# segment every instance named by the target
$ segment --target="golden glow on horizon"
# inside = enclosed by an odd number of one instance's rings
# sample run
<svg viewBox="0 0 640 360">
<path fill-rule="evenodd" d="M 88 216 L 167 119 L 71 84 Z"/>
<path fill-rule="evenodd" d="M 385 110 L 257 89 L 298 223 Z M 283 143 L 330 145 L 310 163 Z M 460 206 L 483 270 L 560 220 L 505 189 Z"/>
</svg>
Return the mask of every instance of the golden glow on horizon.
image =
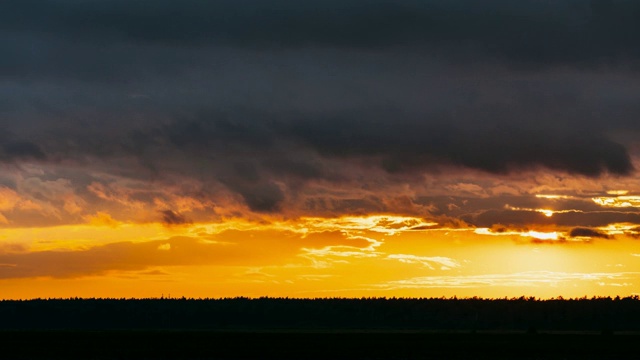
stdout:
<svg viewBox="0 0 640 360">
<path fill-rule="evenodd" d="M 632 294 L 640 279 L 640 262 L 635 255 L 635 240 L 624 238 L 638 227 L 633 224 L 614 224 L 597 230 L 622 237 L 615 241 L 595 241 L 589 246 L 545 245 L 551 243 L 562 244 L 569 229 L 549 228 L 540 229 L 438 228 L 437 222 L 416 217 L 391 215 L 349 216 L 330 218 L 311 217 L 286 220 L 277 219 L 254 222 L 244 219 L 229 219 L 225 222 L 189 224 L 171 227 L 157 223 L 139 224 L 117 222 L 104 212 L 85 219 L 88 224 L 56 227 L 0 229 L 0 280 L 5 298 L 20 298 L 40 296 L 158 296 L 163 293 L 198 297 L 253 296 L 474 296 L 492 297 L 530 295 L 540 297 L 609 294 Z"/>
<path fill-rule="evenodd" d="M 639 272 L 625 273 L 575 273 L 544 271 L 528 271 L 523 272 L 504 274 L 470 275 L 471 276 L 435 276 L 423 277 L 397 281 L 381 285 L 382 287 L 397 288 L 411 288 L 415 289 L 434 288 L 477 288 L 478 286 L 499 287 L 530 287 L 549 286 L 556 287 L 561 283 L 569 281 L 583 281 L 596 282 L 601 286 L 630 286 L 630 283 L 609 283 L 599 280 L 623 280 L 632 279 L 640 274 Z"/>
</svg>

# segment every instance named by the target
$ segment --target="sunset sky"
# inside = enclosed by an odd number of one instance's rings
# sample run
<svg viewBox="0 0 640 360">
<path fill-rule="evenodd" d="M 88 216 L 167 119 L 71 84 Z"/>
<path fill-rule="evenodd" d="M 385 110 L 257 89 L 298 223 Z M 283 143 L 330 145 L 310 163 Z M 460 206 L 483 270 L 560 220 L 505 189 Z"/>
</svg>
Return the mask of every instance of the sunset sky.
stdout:
<svg viewBox="0 0 640 360">
<path fill-rule="evenodd" d="M 534 296 L 542 298 L 640 295 L 640 17 L 638 0 L 289 0 L 141 1 L 119 0 L 19 0 L 0 3 L 0 298 L 75 297 L 227 297 L 236 296 L 341 297 L 472 297 Z"/>
</svg>

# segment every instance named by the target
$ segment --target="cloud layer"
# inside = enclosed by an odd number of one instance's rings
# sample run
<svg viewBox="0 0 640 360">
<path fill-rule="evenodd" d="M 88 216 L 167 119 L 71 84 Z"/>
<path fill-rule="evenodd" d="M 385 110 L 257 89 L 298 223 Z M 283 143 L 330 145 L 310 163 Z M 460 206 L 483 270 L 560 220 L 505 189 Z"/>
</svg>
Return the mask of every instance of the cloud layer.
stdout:
<svg viewBox="0 0 640 360">
<path fill-rule="evenodd" d="M 4 186 L 29 198 L 38 197 L 20 185 L 30 178 L 67 182 L 70 192 L 64 199 L 49 194 L 49 202 L 96 204 L 100 211 L 116 198 L 124 207 L 151 206 L 148 214 L 171 224 L 189 221 L 175 196 L 192 199 L 202 213 L 237 203 L 257 213 L 296 211 L 322 213 L 360 213 L 369 211 L 426 212 L 415 200 L 416 190 L 406 191 L 407 186 L 417 188 L 425 175 L 471 170 L 499 177 L 527 171 L 544 171 L 580 177 L 623 176 L 633 174 L 638 124 L 638 21 L 639 5 L 632 1 L 492 1 L 479 4 L 472 1 L 277 1 L 156 1 L 151 6 L 116 0 L 91 1 L 26 1 L 0 4 L 0 42 L 5 54 L 0 61 L 0 126 L 0 161 L 13 175 L 1 179 Z M 26 165 L 39 167 L 39 173 L 30 172 Z"/>
</svg>

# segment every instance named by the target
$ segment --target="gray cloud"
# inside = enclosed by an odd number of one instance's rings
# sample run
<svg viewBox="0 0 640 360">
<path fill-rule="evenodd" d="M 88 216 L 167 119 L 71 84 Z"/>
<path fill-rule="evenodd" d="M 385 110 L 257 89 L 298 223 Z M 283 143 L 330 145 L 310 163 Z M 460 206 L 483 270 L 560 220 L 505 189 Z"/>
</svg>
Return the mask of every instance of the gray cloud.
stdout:
<svg viewBox="0 0 640 360">
<path fill-rule="evenodd" d="M 0 3 L 0 45 L 4 49 L 0 64 L 0 124 L 10 136 L 0 134 L 0 162 L 29 162 L 73 164 L 117 176 L 165 181 L 176 174 L 193 178 L 213 189 L 223 187 L 235 193 L 254 211 L 278 211 L 309 182 L 320 181 L 350 185 L 382 169 L 391 181 L 453 165 L 498 174 L 541 168 L 593 177 L 604 174 L 629 175 L 633 170 L 630 151 L 638 126 L 638 65 L 639 5 L 633 1 L 616 0 L 510 1 L 339 1 L 158 1 L 148 4 L 120 0 L 76 1 L 25 1 Z M 334 205 L 360 211 L 359 198 Z M 376 201 L 367 201 L 377 209 L 385 209 Z"/>
<path fill-rule="evenodd" d="M 524 63 L 577 63 L 595 64 L 637 56 L 634 40 L 640 31 L 636 21 L 640 7 L 635 1 L 617 0 L 569 0 L 550 2 L 527 0 L 516 3 L 505 0 L 496 0 L 480 3 L 462 0 L 452 1 L 383 0 L 313 1 L 301 3 L 293 0 L 280 0 L 265 2 L 255 0 L 206 2 L 193 0 L 177 3 L 170 1 L 155 1 L 151 9 L 147 3 L 133 3 L 121 0 L 55 2 L 30 0 L 15 4 L 3 4 L 1 20 L 5 27 L 14 31 L 48 33 L 75 40 L 101 44 L 118 42 L 175 44 L 193 46 L 212 43 L 236 46 L 275 47 L 327 46 L 357 48 L 409 46 L 413 49 L 439 49 L 454 54 L 480 51 L 492 56 L 501 56 Z M 19 48 L 13 51 L 34 51 L 28 47 Z"/>
<path fill-rule="evenodd" d="M 165 211 L 161 211 L 162 218 L 162 222 L 167 225 L 179 225 L 188 224 L 192 222 L 183 215 L 177 212 L 170 210 L 163 210 Z"/>
<path fill-rule="evenodd" d="M 10 142 L 4 145 L 3 149 L 0 153 L 0 159 L 10 160 L 31 159 L 40 160 L 44 160 L 46 156 L 37 144 L 25 141 L 20 141 L 18 142 Z"/>
<path fill-rule="evenodd" d="M 459 217 L 466 222 L 475 226 L 482 227 L 490 227 L 497 224 L 516 226 L 553 225 L 572 227 L 574 226 L 585 227 L 593 227 L 604 226 L 614 223 L 640 223 L 640 213 L 634 212 L 610 211 L 588 212 L 574 212 L 555 214 L 551 217 L 547 217 L 540 212 L 530 211 L 494 210 L 488 210 L 473 214 L 463 215 Z"/>
<path fill-rule="evenodd" d="M 578 228 L 574 228 L 569 232 L 569 236 L 574 237 L 586 237 L 595 238 L 610 239 L 613 237 L 612 236 L 597 230 L 588 228 L 576 227 Z"/>
<path fill-rule="evenodd" d="M 491 120 L 480 125 L 426 119 L 405 119 L 401 114 L 395 115 L 391 112 L 382 115 L 378 112 L 361 118 L 350 116 L 333 118 L 311 123 L 297 123 L 292 125 L 294 134 L 323 153 L 338 156 L 354 156 L 377 155 L 383 157 L 382 166 L 389 171 L 394 172 L 444 163 L 451 163 L 497 173 L 505 173 L 519 168 L 541 166 L 585 175 L 594 176 L 606 171 L 617 174 L 628 174 L 632 168 L 629 156 L 625 148 L 597 134 L 573 135 L 578 129 L 560 130 L 545 124 L 537 124 L 534 130 L 527 125 Z"/>
</svg>

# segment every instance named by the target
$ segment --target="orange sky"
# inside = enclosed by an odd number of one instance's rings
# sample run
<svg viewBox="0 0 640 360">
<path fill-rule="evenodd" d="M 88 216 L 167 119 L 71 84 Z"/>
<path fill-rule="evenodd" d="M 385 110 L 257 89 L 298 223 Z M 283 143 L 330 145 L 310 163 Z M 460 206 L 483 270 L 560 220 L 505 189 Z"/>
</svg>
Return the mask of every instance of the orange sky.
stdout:
<svg viewBox="0 0 640 360">
<path fill-rule="evenodd" d="M 586 0 L 448 1 L 382 0 L 378 1 L 198 0 L 141 2 L 117 0 L 21 1 L 0 1 L 0 273 L 0 298 L 67 297 L 174 297 L 279 296 L 302 297 L 351 296 L 533 296 L 541 298 L 640 294 L 640 95 L 639 1 Z"/>
<path fill-rule="evenodd" d="M 4 219 L 0 233 L 0 282 L 3 298 L 66 297 L 158 297 L 163 296 L 212 297 L 249 296 L 331 297 L 394 296 L 417 297 L 463 296 L 500 297 L 509 296 L 564 297 L 632 295 L 640 293 L 640 250 L 638 238 L 640 224 L 628 221 L 637 215 L 638 197 L 633 195 L 634 179 L 614 177 L 597 181 L 577 176 L 538 174 L 531 180 L 519 179 L 468 172 L 465 182 L 454 182 L 444 174 L 427 180 L 445 185 L 436 190 L 450 195 L 418 204 L 419 196 L 407 197 L 407 187 L 396 198 L 396 212 L 332 215 L 295 213 L 294 205 L 280 214 L 260 214 L 232 202 L 227 208 L 208 207 L 195 198 L 160 195 L 151 203 L 134 203 L 128 195 L 112 195 L 104 209 L 92 208 L 72 193 L 59 192 L 61 208 L 54 206 L 58 199 L 43 200 L 1 187 L 0 213 Z M 23 213 L 53 218 L 58 223 L 45 226 L 19 222 Z M 43 189 L 55 187 L 59 182 L 41 184 Z M 167 220 L 166 208 L 176 209 Z M 593 224 L 593 215 L 604 220 Z M 520 203 L 539 206 L 516 206 Z M 460 206 L 466 211 L 455 213 Z M 473 208 L 471 202 L 482 202 Z"/>
</svg>

